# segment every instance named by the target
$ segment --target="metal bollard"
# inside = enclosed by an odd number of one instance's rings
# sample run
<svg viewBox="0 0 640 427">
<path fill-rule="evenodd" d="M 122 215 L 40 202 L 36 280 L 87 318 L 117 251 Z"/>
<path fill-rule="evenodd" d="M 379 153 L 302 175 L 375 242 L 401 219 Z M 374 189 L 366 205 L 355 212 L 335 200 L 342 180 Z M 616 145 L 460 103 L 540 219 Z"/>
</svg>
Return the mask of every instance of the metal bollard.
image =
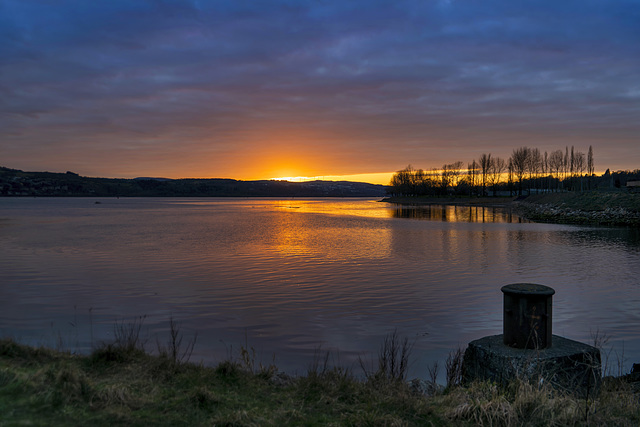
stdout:
<svg viewBox="0 0 640 427">
<path fill-rule="evenodd" d="M 542 285 L 526 283 L 519 283 L 503 286 L 501 289 L 504 295 L 504 315 L 503 322 L 504 344 L 511 347 L 523 349 L 542 349 L 551 347 L 552 343 L 552 295 L 556 292 L 552 288 Z"/>
</svg>

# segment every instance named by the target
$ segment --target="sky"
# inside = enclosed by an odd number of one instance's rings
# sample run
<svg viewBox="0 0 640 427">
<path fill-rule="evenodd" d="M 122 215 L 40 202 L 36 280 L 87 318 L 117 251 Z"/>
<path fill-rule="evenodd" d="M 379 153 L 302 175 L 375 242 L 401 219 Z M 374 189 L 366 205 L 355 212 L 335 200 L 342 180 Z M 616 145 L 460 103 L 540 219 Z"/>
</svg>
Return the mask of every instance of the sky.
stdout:
<svg viewBox="0 0 640 427">
<path fill-rule="evenodd" d="M 542 153 L 573 146 L 585 154 L 592 145 L 596 171 L 640 168 L 640 0 L 503 0 L 397 0 L 393 1 L 359 0 L 253 0 L 213 1 L 197 0 L 0 0 L 0 166 L 31 171 L 74 172 L 87 176 L 134 178 L 139 176 L 256 179 L 302 176 L 387 183 L 391 173 L 410 165 L 427 170 L 458 161 L 468 163 L 486 153 L 507 159 L 518 146 L 538 147 Z"/>
</svg>

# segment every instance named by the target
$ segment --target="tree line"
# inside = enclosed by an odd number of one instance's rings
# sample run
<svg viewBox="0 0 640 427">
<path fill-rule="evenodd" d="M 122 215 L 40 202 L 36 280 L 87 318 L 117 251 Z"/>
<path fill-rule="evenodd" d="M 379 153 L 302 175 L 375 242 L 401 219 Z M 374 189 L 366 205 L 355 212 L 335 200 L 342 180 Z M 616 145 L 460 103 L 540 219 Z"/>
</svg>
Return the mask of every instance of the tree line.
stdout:
<svg viewBox="0 0 640 427">
<path fill-rule="evenodd" d="M 513 150 L 510 157 L 506 159 L 486 153 L 466 164 L 466 169 L 464 162 L 459 161 L 426 171 L 414 168 L 410 165 L 392 176 L 389 192 L 394 195 L 410 196 L 433 195 L 448 195 L 452 194 L 486 196 L 492 192 L 494 196 L 501 192 L 522 195 L 525 189 L 528 193 L 546 191 L 565 191 L 569 190 L 580 191 L 592 188 L 594 184 L 594 163 L 593 150 L 590 145 L 587 154 L 568 147 L 563 150 L 559 149 L 549 153 L 546 150 L 543 154 L 539 149 L 523 146 Z"/>
</svg>

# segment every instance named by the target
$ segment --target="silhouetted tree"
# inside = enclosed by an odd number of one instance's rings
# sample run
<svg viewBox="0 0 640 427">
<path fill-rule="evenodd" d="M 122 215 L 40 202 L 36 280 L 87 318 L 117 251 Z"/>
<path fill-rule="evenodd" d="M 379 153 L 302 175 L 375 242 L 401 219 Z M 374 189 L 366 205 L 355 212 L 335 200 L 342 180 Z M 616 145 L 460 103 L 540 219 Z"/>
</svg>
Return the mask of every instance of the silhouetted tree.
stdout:
<svg viewBox="0 0 640 427">
<path fill-rule="evenodd" d="M 458 161 L 449 165 L 450 168 L 452 172 L 451 174 L 452 178 L 452 186 L 456 188 L 456 191 L 461 181 L 462 173 L 462 171 L 464 164 L 462 161 Z"/>
<path fill-rule="evenodd" d="M 513 165 L 512 160 L 513 159 L 509 158 L 507 168 L 507 174 L 508 172 L 507 180 L 507 184 L 511 197 L 513 194 L 513 183 L 514 169 Z"/>
<path fill-rule="evenodd" d="M 542 165 L 542 157 L 538 148 L 533 148 L 535 149 L 530 149 L 526 161 L 526 165 L 529 176 L 529 187 L 537 181 L 536 179 L 539 175 Z"/>
<path fill-rule="evenodd" d="M 491 154 L 487 154 L 483 153 L 479 159 L 480 169 L 481 167 L 482 196 L 484 196 L 486 192 L 486 186 L 488 181 L 488 177 L 491 166 Z"/>
<path fill-rule="evenodd" d="M 457 162 L 443 165 L 441 173 L 441 181 L 442 193 L 447 194 L 449 187 L 454 188 L 457 186 L 462 168 L 464 163 L 461 161 Z"/>
<path fill-rule="evenodd" d="M 585 154 L 579 151 L 574 154 L 574 168 L 575 174 L 579 177 L 580 187 L 580 191 L 583 191 L 583 176 L 587 166 L 585 159 Z"/>
<path fill-rule="evenodd" d="M 511 161 L 515 177 L 518 182 L 518 195 L 522 196 L 523 188 L 523 179 L 525 174 L 527 170 L 528 159 L 530 154 L 530 150 L 527 146 L 514 149 L 511 157 Z"/>
<path fill-rule="evenodd" d="M 491 160 L 491 163 L 489 173 L 489 180 L 491 185 L 493 189 L 494 197 L 497 195 L 497 187 L 501 180 L 502 176 L 506 169 L 506 164 L 505 160 L 499 157 L 496 157 Z"/>
<path fill-rule="evenodd" d="M 544 178 L 545 176 L 546 180 L 546 190 L 550 192 L 551 186 L 551 180 L 549 175 L 549 171 L 548 154 L 545 150 L 544 154 L 542 166 L 542 173 Z"/>
<path fill-rule="evenodd" d="M 592 181 L 594 173 L 594 167 L 593 150 L 591 144 L 589 147 L 587 158 L 587 172 L 589 177 L 588 184 L 589 189 L 593 188 L 592 187 Z"/>
<path fill-rule="evenodd" d="M 553 151 L 549 157 L 549 168 L 551 173 L 556 175 L 555 176 L 558 180 L 558 186 L 560 185 L 561 179 L 561 175 L 563 168 L 564 163 L 562 150 Z M 555 189 L 559 191 L 559 188 Z"/>
<path fill-rule="evenodd" d="M 478 178 L 479 166 L 475 159 L 473 160 L 471 164 L 468 165 L 468 178 L 470 189 L 470 196 L 473 191 L 477 192 Z"/>
<path fill-rule="evenodd" d="M 392 194 L 399 195 L 412 195 L 413 168 L 409 164 L 406 168 L 395 173 L 392 177 L 390 183 L 391 188 L 392 186 Z"/>
<path fill-rule="evenodd" d="M 565 146 L 565 153 L 563 161 L 563 182 L 567 178 L 569 171 L 569 155 L 568 146 Z"/>
<path fill-rule="evenodd" d="M 570 158 L 569 162 L 570 166 L 569 165 L 570 176 L 572 176 L 572 178 L 575 174 L 575 161 L 574 150 L 574 146 L 572 146 L 571 149 L 570 154 Z"/>
</svg>

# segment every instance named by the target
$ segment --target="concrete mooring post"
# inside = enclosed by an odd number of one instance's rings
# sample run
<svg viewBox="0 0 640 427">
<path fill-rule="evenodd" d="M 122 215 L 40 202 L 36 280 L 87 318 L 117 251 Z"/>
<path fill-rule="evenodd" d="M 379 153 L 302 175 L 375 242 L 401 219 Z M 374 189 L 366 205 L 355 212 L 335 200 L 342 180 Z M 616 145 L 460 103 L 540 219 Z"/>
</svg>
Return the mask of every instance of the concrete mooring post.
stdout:
<svg viewBox="0 0 640 427">
<path fill-rule="evenodd" d="M 527 283 L 504 285 L 501 290 L 504 295 L 504 309 L 503 326 L 504 344 L 515 348 L 542 349 L 551 347 L 552 343 L 552 295 L 556 293 L 552 288 L 542 285 Z"/>
<path fill-rule="evenodd" d="M 558 336 L 552 334 L 552 296 L 556 293 L 551 287 L 527 283 L 517 283 L 501 287 L 504 297 L 503 334 L 485 337 L 471 342 L 465 352 L 463 362 L 463 382 L 469 383 L 475 380 L 488 380 L 505 385 L 514 380 L 534 381 L 538 384 L 547 383 L 558 389 L 581 395 L 591 395 L 599 390 L 601 379 L 601 361 L 600 350 L 592 346 Z"/>
</svg>

